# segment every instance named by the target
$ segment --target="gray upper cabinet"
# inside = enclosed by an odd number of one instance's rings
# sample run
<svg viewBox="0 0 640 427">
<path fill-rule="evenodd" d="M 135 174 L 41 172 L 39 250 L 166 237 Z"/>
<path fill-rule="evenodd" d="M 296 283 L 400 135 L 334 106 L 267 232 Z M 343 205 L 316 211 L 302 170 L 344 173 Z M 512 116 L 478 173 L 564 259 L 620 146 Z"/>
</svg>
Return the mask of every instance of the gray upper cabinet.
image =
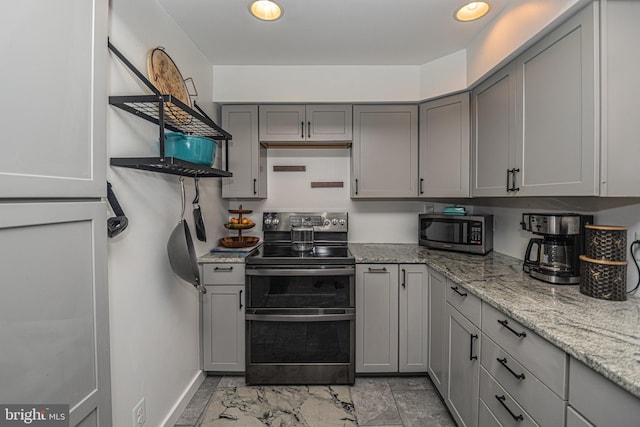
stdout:
<svg viewBox="0 0 640 427">
<path fill-rule="evenodd" d="M 470 197 L 470 126 L 469 93 L 464 93 L 420 104 L 419 164 L 419 197 Z"/>
<path fill-rule="evenodd" d="M 476 88 L 473 92 L 474 121 L 472 157 L 473 161 L 472 196 L 577 196 L 598 195 L 599 169 L 598 117 L 596 100 L 599 86 L 597 77 L 597 4 L 591 4 L 574 16 Z"/>
<path fill-rule="evenodd" d="M 317 104 L 315 105 L 260 105 L 260 128 L 259 137 L 261 142 L 311 142 L 352 141 L 352 106 L 348 104 Z"/>
<path fill-rule="evenodd" d="M 418 188 L 418 105 L 358 105 L 353 107 L 354 117 L 354 127 L 352 151 L 351 190 L 351 198 L 393 198 L 416 197 Z"/>
<path fill-rule="evenodd" d="M 266 148 L 260 145 L 258 137 L 258 105 L 223 105 L 222 110 L 222 126 L 233 135 L 233 139 L 228 142 L 229 152 L 229 171 L 233 172 L 233 178 L 222 178 L 222 198 L 263 199 L 267 197 L 267 157 Z"/>
<path fill-rule="evenodd" d="M 598 119 L 596 101 L 599 86 L 597 82 L 597 4 L 593 3 L 584 9 L 527 51 L 516 60 L 517 108 L 516 123 L 518 143 L 516 154 L 520 171 L 516 175 L 516 187 L 520 187 L 517 195 L 528 196 L 586 196 L 599 194 L 599 168 Z"/>
<path fill-rule="evenodd" d="M 0 158 L 0 197 L 12 198 L 91 197 L 106 196 L 106 147 L 107 65 L 107 2 L 103 0 L 84 2 L 63 0 L 54 4 L 46 1 L 17 3 L 3 21 L 5 28 L 20 28 L 29 37 L 20 37 L 18 43 L 13 37 L 3 37 L 0 45 L 4 59 L 2 70 L 2 93 L 6 100 L 0 107 L 0 115 L 3 119 L 3 138 L 8 149 Z M 56 52 L 45 60 L 42 54 Z M 43 61 L 47 62 L 47 71 L 43 74 Z"/>
<path fill-rule="evenodd" d="M 472 195 L 476 197 L 481 196 L 505 196 L 509 194 L 507 190 L 508 171 L 515 163 L 515 94 L 516 88 L 514 64 L 509 64 L 478 86 L 472 93 L 473 107 L 472 178 Z"/>
<path fill-rule="evenodd" d="M 640 146 L 636 137 L 638 125 L 637 103 L 640 98 L 640 86 L 637 82 L 640 63 L 638 55 L 629 52 L 629 46 L 640 38 L 640 28 L 638 24 L 640 17 L 640 3 L 635 1 L 610 1 L 601 3 L 601 86 L 602 91 L 601 104 L 601 142 L 602 146 L 601 173 L 601 196 L 640 196 L 640 169 L 637 162 L 640 157 Z"/>
</svg>

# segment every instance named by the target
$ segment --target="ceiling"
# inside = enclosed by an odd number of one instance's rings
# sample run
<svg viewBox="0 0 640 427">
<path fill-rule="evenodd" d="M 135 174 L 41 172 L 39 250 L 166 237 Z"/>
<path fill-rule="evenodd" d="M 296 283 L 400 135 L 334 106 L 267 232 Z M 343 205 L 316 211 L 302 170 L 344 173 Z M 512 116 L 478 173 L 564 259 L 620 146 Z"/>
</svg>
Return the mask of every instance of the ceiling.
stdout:
<svg viewBox="0 0 640 427">
<path fill-rule="evenodd" d="M 249 14 L 250 0 L 157 0 L 195 43 L 213 65 L 421 65 L 465 48 L 474 37 L 508 4 L 520 0 L 488 0 L 492 8 L 487 16 L 475 22 L 461 23 L 453 18 L 454 11 L 466 0 L 276 0 L 284 9 L 284 16 L 275 22 L 262 22 Z"/>
</svg>

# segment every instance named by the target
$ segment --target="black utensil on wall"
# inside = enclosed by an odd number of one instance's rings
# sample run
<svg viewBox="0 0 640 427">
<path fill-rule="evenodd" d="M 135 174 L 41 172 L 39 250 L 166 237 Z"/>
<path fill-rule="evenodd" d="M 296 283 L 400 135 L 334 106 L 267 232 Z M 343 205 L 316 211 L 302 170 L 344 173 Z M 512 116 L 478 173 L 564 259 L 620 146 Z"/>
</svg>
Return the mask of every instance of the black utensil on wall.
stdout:
<svg viewBox="0 0 640 427">
<path fill-rule="evenodd" d="M 128 224 L 128 220 L 119 203 L 117 199 L 115 194 L 112 189 L 112 185 L 107 181 L 107 197 L 108 201 L 111 206 L 113 211 L 116 216 L 107 219 L 108 235 L 109 239 L 115 237 L 127 228 Z"/>
<path fill-rule="evenodd" d="M 194 179 L 195 187 L 195 197 L 192 203 L 193 205 L 193 212 L 194 222 L 196 230 L 196 235 L 199 241 L 206 241 L 206 232 L 202 215 L 201 210 L 199 204 L 199 178 L 197 175 Z"/>
</svg>

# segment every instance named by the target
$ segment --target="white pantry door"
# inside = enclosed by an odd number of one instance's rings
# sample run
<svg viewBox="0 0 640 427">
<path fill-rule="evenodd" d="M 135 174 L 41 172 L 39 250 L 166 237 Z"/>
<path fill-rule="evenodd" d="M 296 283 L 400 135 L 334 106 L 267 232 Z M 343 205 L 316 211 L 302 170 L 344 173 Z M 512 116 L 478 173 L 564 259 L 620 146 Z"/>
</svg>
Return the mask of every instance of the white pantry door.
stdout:
<svg viewBox="0 0 640 427">
<path fill-rule="evenodd" d="M 108 0 L 21 0 L 8 3 L 0 18 L 0 52 L 2 64 L 0 68 L 0 121 L 2 153 L 0 157 L 0 198 L 102 197 L 106 195 L 106 114 L 107 102 L 106 85 Z"/>
</svg>

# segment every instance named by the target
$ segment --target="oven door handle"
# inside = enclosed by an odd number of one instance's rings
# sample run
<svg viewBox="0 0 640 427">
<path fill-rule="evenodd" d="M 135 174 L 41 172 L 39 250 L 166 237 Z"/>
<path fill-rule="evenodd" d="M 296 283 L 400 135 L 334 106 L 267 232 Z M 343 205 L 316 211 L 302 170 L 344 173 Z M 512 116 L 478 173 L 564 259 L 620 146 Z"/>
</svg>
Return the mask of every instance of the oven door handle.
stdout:
<svg viewBox="0 0 640 427">
<path fill-rule="evenodd" d="M 246 269 L 245 274 L 248 276 L 349 276 L 355 274 L 355 268 L 351 267 L 347 267 L 345 268 L 309 268 L 297 269 L 263 268 Z"/>
<path fill-rule="evenodd" d="M 311 315 L 293 314 L 283 315 L 273 314 L 245 314 L 245 319 L 254 321 L 277 322 L 318 322 L 341 321 L 348 321 L 355 320 L 355 313 L 347 313 L 345 314 L 315 314 Z"/>
</svg>

